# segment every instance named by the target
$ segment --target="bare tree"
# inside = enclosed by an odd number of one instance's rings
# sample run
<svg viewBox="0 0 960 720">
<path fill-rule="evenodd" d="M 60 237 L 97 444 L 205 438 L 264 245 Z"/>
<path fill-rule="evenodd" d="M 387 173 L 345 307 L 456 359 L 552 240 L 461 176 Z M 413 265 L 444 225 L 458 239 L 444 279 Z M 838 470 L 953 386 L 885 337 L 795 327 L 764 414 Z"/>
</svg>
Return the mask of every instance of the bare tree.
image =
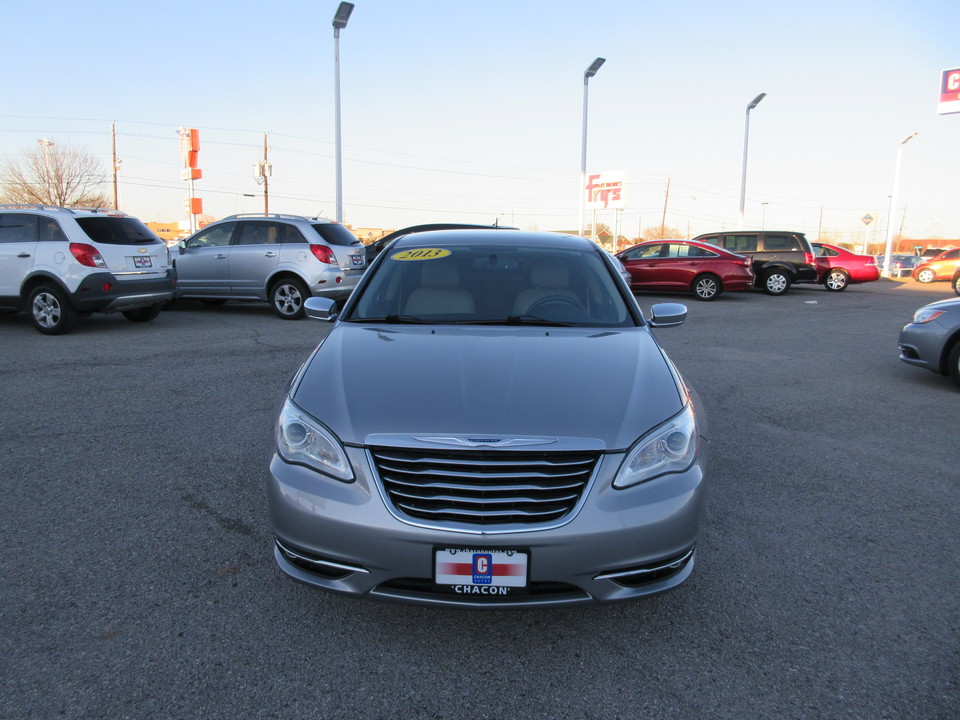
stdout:
<svg viewBox="0 0 960 720">
<path fill-rule="evenodd" d="M 39 204 L 60 206 L 109 207 L 112 203 L 102 194 L 101 187 L 104 181 L 104 173 L 97 158 L 85 151 L 70 145 L 61 145 L 46 141 L 36 148 L 25 151 L 21 159 L 8 161 L 0 172 L 0 202 L 20 204 Z"/>
<path fill-rule="evenodd" d="M 685 237 L 678 229 L 664 226 L 657 226 L 655 227 L 649 227 L 644 230 L 643 235 L 643 240 L 677 239 Z"/>
</svg>

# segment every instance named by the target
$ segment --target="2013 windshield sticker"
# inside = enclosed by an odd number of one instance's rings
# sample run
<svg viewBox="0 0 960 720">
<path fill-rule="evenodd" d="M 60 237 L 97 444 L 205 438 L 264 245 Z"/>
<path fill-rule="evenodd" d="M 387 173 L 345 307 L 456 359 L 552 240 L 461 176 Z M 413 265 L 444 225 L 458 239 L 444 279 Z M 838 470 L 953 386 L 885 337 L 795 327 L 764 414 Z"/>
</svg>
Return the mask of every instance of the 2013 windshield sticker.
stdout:
<svg viewBox="0 0 960 720">
<path fill-rule="evenodd" d="M 437 259 L 449 256 L 451 252 L 450 250 L 437 248 L 419 248 L 415 249 L 407 250 L 395 254 L 391 256 L 391 260 L 402 261 L 417 261 Z"/>
</svg>

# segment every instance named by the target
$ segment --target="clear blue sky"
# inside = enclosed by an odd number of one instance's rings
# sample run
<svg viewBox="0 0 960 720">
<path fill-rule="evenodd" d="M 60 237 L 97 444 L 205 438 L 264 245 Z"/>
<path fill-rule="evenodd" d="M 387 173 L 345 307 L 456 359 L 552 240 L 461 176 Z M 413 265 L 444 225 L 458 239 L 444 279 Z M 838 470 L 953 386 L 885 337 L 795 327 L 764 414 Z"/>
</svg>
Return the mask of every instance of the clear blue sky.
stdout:
<svg viewBox="0 0 960 720">
<path fill-rule="evenodd" d="M 435 221 L 501 222 L 547 230 L 577 227 L 583 72 L 596 56 L 608 60 L 590 84 L 588 172 L 627 171 L 627 203 L 621 231 L 630 236 L 661 222 L 668 179 L 667 224 L 687 234 L 737 226 L 745 107 L 756 94 L 768 93 L 751 115 L 746 225 L 800 229 L 815 237 L 818 229 L 862 240 L 865 213 L 878 218 L 868 232 L 883 235 L 898 143 L 912 132 L 920 133 L 903 149 L 898 209 L 892 215 L 908 235 L 960 238 L 960 115 L 936 115 L 940 70 L 960 66 L 957 0 L 746 2 L 554 1 L 359 0 L 341 39 L 345 221 L 357 227 L 393 227 Z M 146 220 L 180 221 L 186 192 L 176 130 L 182 125 L 201 129 L 199 197 L 213 216 L 263 209 L 252 167 L 262 154 L 263 132 L 269 133 L 271 211 L 335 215 L 333 42 L 331 22 L 338 0 L 274 2 L 100 2 L 96 7 L 58 0 L 40 5 L 11 4 L 4 10 L 4 101 L 0 110 L 0 160 L 17 156 L 43 138 L 84 148 L 110 166 L 110 122 L 117 122 L 122 208 Z M 614 225 L 612 211 L 597 220 Z"/>
</svg>

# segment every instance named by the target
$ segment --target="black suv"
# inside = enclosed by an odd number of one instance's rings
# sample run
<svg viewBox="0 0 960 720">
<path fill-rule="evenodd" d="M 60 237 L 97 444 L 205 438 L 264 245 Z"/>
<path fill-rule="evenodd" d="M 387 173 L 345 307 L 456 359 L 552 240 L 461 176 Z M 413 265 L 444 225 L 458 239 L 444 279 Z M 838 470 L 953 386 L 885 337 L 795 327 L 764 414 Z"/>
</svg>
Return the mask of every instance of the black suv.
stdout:
<svg viewBox="0 0 960 720">
<path fill-rule="evenodd" d="M 817 273 L 813 251 L 803 233 L 788 231 L 732 231 L 699 235 L 694 240 L 713 244 L 734 253 L 751 257 L 758 285 L 771 295 L 783 295 L 792 283 L 817 283 Z"/>
</svg>

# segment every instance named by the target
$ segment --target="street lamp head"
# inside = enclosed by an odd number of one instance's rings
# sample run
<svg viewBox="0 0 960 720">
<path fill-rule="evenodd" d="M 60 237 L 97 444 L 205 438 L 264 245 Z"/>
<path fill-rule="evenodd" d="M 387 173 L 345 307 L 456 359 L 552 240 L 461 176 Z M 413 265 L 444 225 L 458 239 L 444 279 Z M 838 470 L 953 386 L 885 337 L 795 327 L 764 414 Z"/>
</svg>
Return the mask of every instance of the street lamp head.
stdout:
<svg viewBox="0 0 960 720">
<path fill-rule="evenodd" d="M 919 133 L 915 132 L 914 132 L 902 140 L 900 143 L 901 146 L 906 144 L 908 142 Z"/>
<path fill-rule="evenodd" d="M 747 109 L 748 111 L 756 108 L 759 103 L 766 97 L 766 93 L 761 93 L 757 96 L 748 104 Z"/>
<path fill-rule="evenodd" d="M 354 4 L 349 2 L 341 2 L 332 21 L 332 25 L 334 29 L 339 30 L 346 27 L 351 14 L 354 8 Z"/>
<path fill-rule="evenodd" d="M 606 58 L 596 58 L 593 62 L 587 69 L 584 73 L 584 78 L 586 79 L 595 76 L 600 67 L 604 64 Z"/>
</svg>

